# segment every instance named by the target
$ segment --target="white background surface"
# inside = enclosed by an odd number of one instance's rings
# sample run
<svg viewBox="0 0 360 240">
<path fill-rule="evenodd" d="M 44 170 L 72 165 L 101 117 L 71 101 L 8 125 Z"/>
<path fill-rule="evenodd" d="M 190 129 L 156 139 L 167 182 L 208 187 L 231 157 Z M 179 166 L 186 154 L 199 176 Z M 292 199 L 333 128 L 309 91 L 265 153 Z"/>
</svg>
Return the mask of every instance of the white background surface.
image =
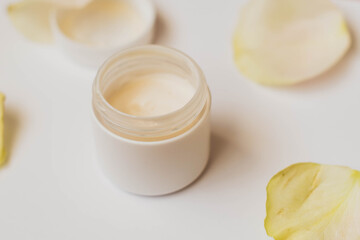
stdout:
<svg viewBox="0 0 360 240">
<path fill-rule="evenodd" d="M 356 38 L 354 46 L 342 62 L 329 72 L 310 82 L 292 87 L 274 88 L 260 86 L 245 79 L 236 69 L 232 60 L 231 38 L 242 0 L 186 0 L 156 0 L 160 16 L 156 43 L 175 47 L 187 53 L 197 61 L 204 71 L 213 96 L 212 119 L 213 134 L 211 160 L 209 166 L 201 178 L 185 190 L 169 196 L 152 198 L 134 196 L 117 190 L 102 179 L 94 164 L 90 113 L 91 85 L 95 72 L 72 63 L 54 46 L 39 45 L 27 41 L 13 29 L 5 13 L 5 7 L 9 1 L 0 1 L 0 90 L 7 95 L 6 110 L 6 138 L 10 157 L 8 165 L 0 171 L 0 239 L 8 240 L 121 239 L 208 239 L 268 239 L 263 226 L 265 215 L 266 185 L 272 175 L 290 164 L 305 161 L 346 165 L 360 170 L 360 54 Z M 360 34 L 360 2 L 344 0 L 336 2 L 344 9 L 355 37 Z"/>
</svg>

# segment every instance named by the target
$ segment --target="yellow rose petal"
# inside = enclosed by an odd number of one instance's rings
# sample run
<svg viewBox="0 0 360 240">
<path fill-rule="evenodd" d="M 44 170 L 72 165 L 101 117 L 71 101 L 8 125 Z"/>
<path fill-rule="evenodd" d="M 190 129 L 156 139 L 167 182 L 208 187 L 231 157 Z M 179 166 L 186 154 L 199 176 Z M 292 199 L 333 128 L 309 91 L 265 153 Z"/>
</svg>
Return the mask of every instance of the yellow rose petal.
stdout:
<svg viewBox="0 0 360 240">
<path fill-rule="evenodd" d="M 4 95 L 0 93 L 0 166 L 2 166 L 5 162 L 5 157 L 4 140 L 4 103 L 5 97 Z"/>
<path fill-rule="evenodd" d="M 351 45 L 350 35 L 342 14 L 330 0 L 250 0 L 242 10 L 239 22 L 234 35 L 234 58 L 237 66 L 244 75 L 252 80 L 263 84 L 276 85 L 289 85 L 310 79 L 326 71 L 339 61 Z"/>
<path fill-rule="evenodd" d="M 93 0 L 25 0 L 28 2 L 38 2 L 49 3 L 57 7 L 74 8 L 80 8 L 84 7 L 92 1 Z"/>
<path fill-rule="evenodd" d="M 50 22 L 49 18 L 53 5 L 47 2 L 33 1 L 28 1 L 24 0 L 24 1 L 17 3 L 9 5 L 7 11 L 10 18 L 15 28 L 27 38 L 33 41 L 41 43 L 51 43 L 53 40 L 52 34 L 50 26 Z"/>
<path fill-rule="evenodd" d="M 53 42 L 53 37 L 50 25 L 50 15 L 52 10 L 58 8 L 71 8 L 69 9 L 81 8 L 85 6 L 91 2 L 91 0 L 23 0 L 23 1 L 9 5 L 7 11 L 10 18 L 13 24 L 19 32 L 21 32 L 24 36 L 30 40 L 41 43 L 49 43 Z"/>
<path fill-rule="evenodd" d="M 276 240 L 360 240 L 360 172 L 346 167 L 326 165 L 322 165 L 313 163 L 299 163 L 291 166 L 280 172 L 271 179 L 267 188 L 267 195 L 265 227 L 268 234 Z"/>
</svg>

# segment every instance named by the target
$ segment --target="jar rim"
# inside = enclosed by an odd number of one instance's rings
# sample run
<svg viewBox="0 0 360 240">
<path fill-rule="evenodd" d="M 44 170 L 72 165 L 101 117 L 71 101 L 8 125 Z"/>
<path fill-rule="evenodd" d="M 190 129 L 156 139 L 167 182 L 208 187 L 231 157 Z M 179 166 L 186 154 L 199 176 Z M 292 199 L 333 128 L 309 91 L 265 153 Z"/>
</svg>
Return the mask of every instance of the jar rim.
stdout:
<svg viewBox="0 0 360 240">
<path fill-rule="evenodd" d="M 121 56 L 131 52 L 142 50 L 150 48 L 171 51 L 179 56 L 183 57 L 190 62 L 192 67 L 194 67 L 194 71 L 197 75 L 196 77 L 200 79 L 202 78 L 202 72 L 197 64 L 194 60 L 184 53 L 174 48 L 169 47 L 165 47 L 153 44 L 149 44 L 147 45 L 139 46 L 127 49 L 119 52 L 113 55 L 104 62 L 100 67 L 95 78 L 94 87 L 94 91 L 98 91 L 99 96 L 104 103 L 113 111 L 117 112 L 120 115 L 130 118 L 144 120 L 154 120 L 173 115 L 185 108 L 194 101 L 195 97 L 198 95 L 201 90 L 200 83 L 197 87 L 193 95 L 189 101 L 184 105 L 180 108 L 174 111 L 164 114 L 152 116 L 138 116 L 125 113 L 119 110 L 114 107 L 107 101 L 102 93 L 100 93 L 99 86 L 100 83 L 99 80 L 106 70 L 106 66 L 110 64 L 115 59 L 121 57 Z"/>
<path fill-rule="evenodd" d="M 100 102 L 101 106 L 100 108 L 105 112 L 110 112 L 108 118 L 121 118 L 127 121 L 140 121 L 144 122 L 157 121 L 165 121 L 168 119 L 178 120 L 181 122 L 188 122 L 196 118 L 195 113 L 198 114 L 203 110 L 210 97 L 209 91 L 203 73 L 198 65 L 194 60 L 184 53 L 176 49 L 157 45 L 145 45 L 141 46 L 135 47 L 120 51 L 109 58 L 102 64 L 98 71 L 93 84 L 93 105 L 95 110 L 95 95 Z M 109 72 L 111 67 L 119 61 L 123 57 L 134 54 L 135 55 L 141 52 L 154 53 L 158 51 L 169 54 L 186 62 L 190 70 L 197 82 L 196 88 L 194 93 L 190 100 L 180 108 L 165 114 L 150 116 L 138 116 L 125 113 L 112 106 L 106 99 L 100 88 L 100 80 Z M 142 128 L 136 135 L 140 134 L 143 135 L 150 134 L 152 129 L 148 128 Z M 187 110 L 187 115 L 180 119 L 176 116 Z M 121 127 L 119 122 L 110 121 L 111 123 Z M 176 127 L 180 129 L 180 124 Z M 142 131 L 147 133 L 139 133 Z M 134 128 L 132 131 L 136 131 Z"/>
</svg>

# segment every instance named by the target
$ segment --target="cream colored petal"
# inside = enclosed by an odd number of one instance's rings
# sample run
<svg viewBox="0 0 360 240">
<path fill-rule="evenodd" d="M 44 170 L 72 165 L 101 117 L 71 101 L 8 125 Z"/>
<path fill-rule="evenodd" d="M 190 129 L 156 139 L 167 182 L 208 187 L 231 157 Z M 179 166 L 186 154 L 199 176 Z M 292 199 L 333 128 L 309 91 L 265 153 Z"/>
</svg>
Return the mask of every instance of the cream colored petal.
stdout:
<svg viewBox="0 0 360 240">
<path fill-rule="evenodd" d="M 50 13 L 53 7 L 52 4 L 47 3 L 43 2 L 27 1 L 26 0 L 21 2 L 9 5 L 7 11 L 11 21 L 17 30 L 21 33 L 27 38 L 33 41 L 41 43 L 51 43 L 53 40 L 49 19 Z"/>
<path fill-rule="evenodd" d="M 31 2 L 39 2 L 48 3 L 53 5 L 57 7 L 74 8 L 80 8 L 84 7 L 92 1 L 93 0 L 26 0 L 24 1 Z"/>
<path fill-rule="evenodd" d="M 84 7 L 90 3 L 92 1 L 90 0 L 52 0 L 54 3 L 60 6 L 62 5 L 62 6 L 74 8 L 80 8 Z"/>
<path fill-rule="evenodd" d="M 275 240 L 360 240 L 360 172 L 344 167 L 314 164 L 315 163 L 302 163 L 291 166 L 282 171 L 272 178 L 269 183 L 267 189 L 267 216 L 265 220 L 265 227 L 269 236 L 273 236 Z"/>
<path fill-rule="evenodd" d="M 4 95 L 0 93 L 0 166 L 2 166 L 5 162 L 5 157 L 4 140 L 4 103 L 5 97 Z"/>
<path fill-rule="evenodd" d="M 263 84 L 276 85 L 285 85 L 297 83 L 314 77 L 329 69 L 339 61 L 352 44 L 349 32 L 341 12 L 328 0 L 250 0 L 242 10 L 239 22 L 234 35 L 234 57 L 236 64 L 241 72 L 250 79 Z"/>
</svg>

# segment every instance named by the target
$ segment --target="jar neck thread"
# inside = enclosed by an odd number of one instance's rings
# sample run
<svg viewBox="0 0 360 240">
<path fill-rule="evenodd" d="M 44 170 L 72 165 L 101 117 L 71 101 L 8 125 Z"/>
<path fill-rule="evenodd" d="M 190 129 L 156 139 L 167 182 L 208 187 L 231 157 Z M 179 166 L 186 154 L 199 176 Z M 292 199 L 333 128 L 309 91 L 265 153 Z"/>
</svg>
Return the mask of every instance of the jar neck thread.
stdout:
<svg viewBox="0 0 360 240">
<path fill-rule="evenodd" d="M 203 74 L 199 67 L 191 58 L 176 50 L 169 48 L 153 45 L 148 45 L 125 50 L 109 58 L 102 66 L 98 72 L 93 85 L 93 108 L 95 116 L 102 125 L 112 132 L 119 136 L 135 140 L 150 141 L 167 139 L 180 134 L 193 126 L 210 106 L 210 94 Z M 141 117 L 126 114 L 114 108 L 105 98 L 105 92 L 110 88 L 123 76 L 130 72 L 145 71 L 149 69 L 168 72 L 178 75 L 187 79 L 192 83 L 195 88 L 195 92 L 190 101 L 181 108 L 177 110 L 164 115 L 149 117 Z"/>
</svg>

